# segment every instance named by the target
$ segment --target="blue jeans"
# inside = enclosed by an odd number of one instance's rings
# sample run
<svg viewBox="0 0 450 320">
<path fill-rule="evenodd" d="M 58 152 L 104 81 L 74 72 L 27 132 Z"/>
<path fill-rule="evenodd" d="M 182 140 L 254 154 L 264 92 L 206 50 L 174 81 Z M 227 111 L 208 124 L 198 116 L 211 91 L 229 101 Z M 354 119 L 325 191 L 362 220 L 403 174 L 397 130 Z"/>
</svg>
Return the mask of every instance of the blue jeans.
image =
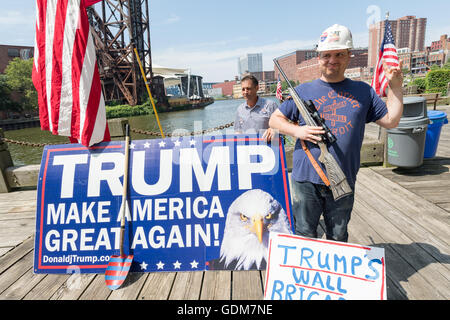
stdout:
<svg viewBox="0 0 450 320">
<path fill-rule="evenodd" d="M 307 182 L 299 182 L 292 180 L 293 202 L 293 212 L 295 228 L 295 234 L 312 238 L 317 238 L 317 228 L 319 223 L 320 217 L 323 213 L 326 230 L 326 238 L 330 240 L 347 242 L 348 238 L 347 226 L 349 222 L 354 201 L 354 194 L 347 196 L 335 201 L 330 189 L 324 185 L 320 185 Z"/>
</svg>

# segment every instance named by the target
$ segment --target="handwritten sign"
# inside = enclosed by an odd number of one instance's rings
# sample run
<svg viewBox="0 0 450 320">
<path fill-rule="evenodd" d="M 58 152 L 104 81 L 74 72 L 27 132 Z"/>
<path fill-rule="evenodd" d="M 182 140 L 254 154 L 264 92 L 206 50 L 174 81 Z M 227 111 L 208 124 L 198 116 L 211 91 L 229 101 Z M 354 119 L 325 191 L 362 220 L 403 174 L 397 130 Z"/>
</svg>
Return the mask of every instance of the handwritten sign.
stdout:
<svg viewBox="0 0 450 320">
<path fill-rule="evenodd" d="M 362 300 L 377 299 L 386 299 L 386 286 L 384 249 L 354 244 L 317 239 L 306 238 L 289 234 L 271 233 L 269 242 L 268 265 L 266 273 L 266 284 L 264 297 L 268 300 L 348 300 L 355 299 Z"/>
<path fill-rule="evenodd" d="M 147 272 L 158 271 L 188 271 L 218 269 L 244 270 L 265 268 L 269 231 L 291 232 L 291 214 L 287 174 L 282 142 L 268 144 L 257 135 L 234 135 L 230 136 L 203 136 L 132 141 L 130 148 L 129 185 L 126 214 L 125 253 L 135 254 L 131 271 Z M 111 254 L 118 254 L 120 237 L 120 213 L 124 167 L 124 141 L 115 141 L 88 148 L 78 144 L 50 146 L 44 148 L 39 176 L 34 271 L 38 273 L 62 273 L 70 271 L 98 273 L 104 272 Z"/>
</svg>

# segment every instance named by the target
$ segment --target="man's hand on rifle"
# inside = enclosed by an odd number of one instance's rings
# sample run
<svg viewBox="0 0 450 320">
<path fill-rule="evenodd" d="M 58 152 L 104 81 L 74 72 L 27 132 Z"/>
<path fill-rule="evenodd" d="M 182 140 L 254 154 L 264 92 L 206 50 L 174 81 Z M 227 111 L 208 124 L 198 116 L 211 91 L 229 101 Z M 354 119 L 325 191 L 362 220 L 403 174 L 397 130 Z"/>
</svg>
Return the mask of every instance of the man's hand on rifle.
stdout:
<svg viewBox="0 0 450 320">
<path fill-rule="evenodd" d="M 295 137 L 302 140 L 311 142 L 316 144 L 320 141 L 322 141 L 321 134 L 325 134 L 325 129 L 324 131 L 322 127 L 316 126 L 312 126 L 305 125 L 301 126 L 298 126 Z"/>
</svg>

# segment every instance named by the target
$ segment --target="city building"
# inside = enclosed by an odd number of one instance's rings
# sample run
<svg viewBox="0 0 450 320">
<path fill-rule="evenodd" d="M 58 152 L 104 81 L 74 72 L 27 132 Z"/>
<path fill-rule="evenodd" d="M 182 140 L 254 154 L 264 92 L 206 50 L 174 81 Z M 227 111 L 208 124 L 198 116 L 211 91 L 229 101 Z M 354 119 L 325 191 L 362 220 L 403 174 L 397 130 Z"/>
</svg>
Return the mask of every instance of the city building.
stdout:
<svg viewBox="0 0 450 320">
<path fill-rule="evenodd" d="M 405 16 L 396 20 L 389 20 L 395 42 L 396 48 L 409 48 L 411 52 L 421 51 L 425 51 L 425 37 L 427 18 L 417 18 L 414 16 Z M 374 24 L 369 27 L 369 38 L 368 61 L 368 67 L 375 67 L 377 62 L 379 49 L 383 40 L 386 21 L 384 20 Z"/>
<path fill-rule="evenodd" d="M 10 61 L 17 57 L 19 57 L 24 60 L 26 60 L 33 57 L 34 51 L 34 47 L 27 46 L 5 45 L 0 45 L 0 73 L 4 73 L 5 70 Z"/>
<path fill-rule="evenodd" d="M 234 99 L 238 99 L 243 98 L 242 92 L 241 81 L 237 82 L 233 85 L 233 92 L 232 96 Z"/>
<path fill-rule="evenodd" d="M 367 83 L 371 84 L 373 74 L 373 70 L 370 69 L 372 68 L 366 67 L 355 67 L 353 68 L 347 68 L 344 75 L 348 78 L 357 81 L 363 81 Z"/>
<path fill-rule="evenodd" d="M 237 82 L 236 80 L 232 81 L 225 80 L 225 81 L 221 83 L 217 83 L 212 85 L 212 88 L 221 88 L 222 90 L 222 94 L 225 96 L 230 96 L 230 98 L 233 94 L 233 87 Z"/>
<path fill-rule="evenodd" d="M 290 80 L 296 81 L 300 81 L 299 76 L 297 70 L 300 64 L 305 61 L 309 60 L 318 56 L 316 49 L 309 50 L 298 50 L 279 57 L 276 59 L 286 75 Z M 279 73 L 278 69 L 274 67 L 274 78 L 278 79 L 279 76 L 282 81 L 285 81 Z"/>
<path fill-rule="evenodd" d="M 432 42 L 430 47 L 427 47 L 428 55 L 428 64 L 429 66 L 433 65 L 437 65 L 441 67 L 444 64 L 449 61 L 450 42 L 450 38 L 448 38 L 447 34 L 443 34 L 445 35 L 441 35 L 440 39 Z"/>
<path fill-rule="evenodd" d="M 402 61 L 402 68 L 407 70 L 413 74 L 427 73 L 428 63 L 428 55 L 427 51 L 413 52 L 410 51 L 409 48 L 402 48 L 397 51 L 399 59 Z"/>
<path fill-rule="evenodd" d="M 241 79 L 242 75 L 249 72 L 263 72 L 262 53 L 250 53 L 252 54 L 247 54 L 239 58 L 238 59 L 238 72 Z"/>
<path fill-rule="evenodd" d="M 276 80 L 274 71 L 263 71 L 259 72 L 249 72 L 249 74 L 254 76 L 258 81 L 264 81 L 269 82 L 274 81 Z"/>
</svg>

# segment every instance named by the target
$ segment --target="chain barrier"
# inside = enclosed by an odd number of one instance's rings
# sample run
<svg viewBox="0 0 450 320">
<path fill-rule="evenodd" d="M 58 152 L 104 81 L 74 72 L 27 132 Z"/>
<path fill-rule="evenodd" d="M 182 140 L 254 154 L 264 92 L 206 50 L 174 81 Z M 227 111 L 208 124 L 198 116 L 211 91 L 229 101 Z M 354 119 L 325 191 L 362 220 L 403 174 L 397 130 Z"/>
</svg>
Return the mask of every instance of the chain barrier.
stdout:
<svg viewBox="0 0 450 320">
<path fill-rule="evenodd" d="M 188 136 L 201 135 L 212 132 L 225 129 L 233 126 L 234 122 L 233 122 L 213 128 L 201 130 L 202 131 L 197 131 L 186 133 L 169 133 L 166 135 L 167 137 L 184 136 Z M 15 140 L 4 137 L 0 137 L 0 143 L 8 143 L 32 147 L 43 147 L 47 145 L 56 145 L 62 143 L 46 143 L 48 144 L 40 143 L 35 143 Z M 146 135 L 159 137 L 161 136 L 160 132 L 150 131 L 143 130 L 130 128 L 131 131 L 137 133 Z"/>
<path fill-rule="evenodd" d="M 187 133 L 170 133 L 166 134 L 167 137 L 186 136 L 201 135 L 212 132 L 225 129 L 230 127 L 234 125 L 234 122 L 233 122 L 213 128 L 201 130 L 202 131 L 195 131 Z M 136 133 L 148 135 L 153 136 L 161 136 L 160 132 L 151 131 L 147 131 L 139 129 L 136 129 L 130 128 L 131 131 Z"/>
</svg>

